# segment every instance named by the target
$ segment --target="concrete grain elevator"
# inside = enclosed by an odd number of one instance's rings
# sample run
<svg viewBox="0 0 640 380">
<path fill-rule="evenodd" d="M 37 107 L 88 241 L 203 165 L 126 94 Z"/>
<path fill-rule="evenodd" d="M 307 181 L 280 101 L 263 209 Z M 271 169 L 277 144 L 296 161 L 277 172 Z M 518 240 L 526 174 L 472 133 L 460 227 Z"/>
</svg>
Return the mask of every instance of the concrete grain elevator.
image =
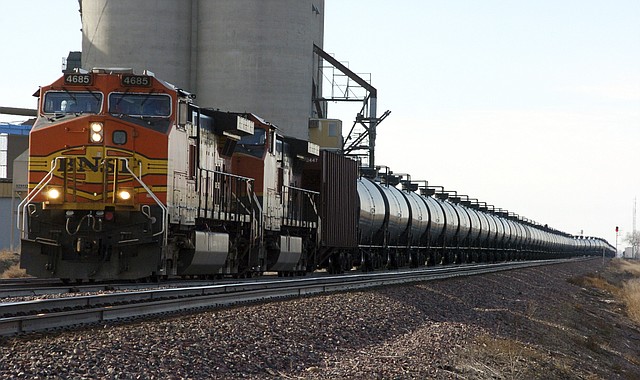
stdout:
<svg viewBox="0 0 640 380">
<path fill-rule="evenodd" d="M 318 116 L 312 102 L 313 93 L 321 94 L 318 61 L 313 45 L 323 46 L 324 0 L 80 0 L 83 36 L 82 43 L 82 68 L 89 69 L 96 67 L 131 67 L 139 74 L 145 69 L 154 72 L 157 77 L 195 94 L 198 105 L 229 111 L 254 113 L 277 125 L 284 133 L 307 140 L 309 120 Z"/>
</svg>

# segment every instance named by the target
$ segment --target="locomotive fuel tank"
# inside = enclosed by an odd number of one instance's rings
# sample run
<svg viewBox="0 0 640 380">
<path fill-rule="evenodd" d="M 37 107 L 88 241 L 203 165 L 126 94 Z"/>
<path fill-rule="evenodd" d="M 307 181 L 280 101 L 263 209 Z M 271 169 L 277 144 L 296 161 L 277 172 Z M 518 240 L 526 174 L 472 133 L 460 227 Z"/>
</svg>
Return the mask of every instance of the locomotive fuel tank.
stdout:
<svg viewBox="0 0 640 380">
<path fill-rule="evenodd" d="M 181 252 L 178 272 L 184 275 L 189 275 L 212 274 L 211 268 L 219 269 L 224 267 L 226 261 L 229 253 L 229 235 L 225 233 L 220 233 L 199 231 L 195 231 L 195 250 L 184 250 Z"/>
</svg>

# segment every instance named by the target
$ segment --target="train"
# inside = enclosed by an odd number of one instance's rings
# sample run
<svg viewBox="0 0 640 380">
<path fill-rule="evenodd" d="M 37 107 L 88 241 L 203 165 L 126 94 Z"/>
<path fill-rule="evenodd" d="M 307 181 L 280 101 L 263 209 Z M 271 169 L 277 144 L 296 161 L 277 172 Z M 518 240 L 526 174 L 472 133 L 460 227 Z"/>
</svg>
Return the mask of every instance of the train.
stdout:
<svg viewBox="0 0 640 380">
<path fill-rule="evenodd" d="M 156 77 L 152 72 L 134 73 L 132 69 L 97 68 L 66 73 L 34 94 L 38 99 L 38 115 L 29 136 L 28 193 L 18 206 L 17 226 L 21 234 L 20 265 L 31 276 L 69 281 L 140 280 L 179 276 L 189 278 L 250 277 L 272 272 L 283 276 L 300 275 L 319 270 L 335 273 L 456 263 L 615 254 L 614 248 L 604 239 L 574 236 L 532 222 L 470 198 L 400 175 L 385 167 L 361 167 L 358 161 L 310 142 L 284 135 L 274 124 L 250 112 L 229 112 L 197 105 L 194 95 Z"/>
</svg>

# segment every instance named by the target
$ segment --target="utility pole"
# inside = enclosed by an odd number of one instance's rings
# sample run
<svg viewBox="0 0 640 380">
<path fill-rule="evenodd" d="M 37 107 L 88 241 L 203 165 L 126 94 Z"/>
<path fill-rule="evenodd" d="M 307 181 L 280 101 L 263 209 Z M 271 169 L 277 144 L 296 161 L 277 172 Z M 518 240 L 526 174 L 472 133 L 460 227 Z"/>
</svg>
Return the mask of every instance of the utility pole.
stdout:
<svg viewBox="0 0 640 380">
<path fill-rule="evenodd" d="M 617 225 L 615 229 L 616 234 L 615 247 L 615 254 L 617 258 L 618 256 L 618 242 L 619 232 L 619 228 Z M 624 252 L 623 255 L 624 257 Z"/>
<path fill-rule="evenodd" d="M 637 252 L 636 231 L 636 203 L 637 199 L 638 198 L 634 197 L 633 213 L 633 217 L 632 244 L 632 258 L 636 259 L 637 257 Z"/>
</svg>

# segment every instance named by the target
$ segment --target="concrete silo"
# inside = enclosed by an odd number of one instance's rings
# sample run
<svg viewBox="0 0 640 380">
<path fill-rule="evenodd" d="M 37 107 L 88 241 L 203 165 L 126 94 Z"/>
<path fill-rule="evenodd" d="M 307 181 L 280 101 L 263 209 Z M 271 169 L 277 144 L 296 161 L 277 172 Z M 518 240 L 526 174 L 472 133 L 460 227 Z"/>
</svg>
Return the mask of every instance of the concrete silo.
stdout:
<svg viewBox="0 0 640 380">
<path fill-rule="evenodd" d="M 82 36 L 82 68 L 89 69 L 96 67 L 122 67 L 133 68 L 138 74 L 146 69 L 155 73 L 159 78 L 186 89 L 190 87 L 191 45 L 192 24 L 191 1 L 177 0 L 146 0 L 140 1 L 118 0 L 81 0 Z"/>
<path fill-rule="evenodd" d="M 308 137 L 309 117 L 316 117 L 312 103 L 313 84 L 319 85 L 317 65 L 318 61 L 313 52 L 313 45 L 323 46 L 324 0 L 82 0 L 83 48 L 82 67 L 87 68 L 99 66 L 133 67 L 136 71 L 151 70 L 159 77 L 197 94 L 197 104 L 224 110 L 254 113 L 277 125 L 287 134 L 304 139 Z"/>
</svg>

